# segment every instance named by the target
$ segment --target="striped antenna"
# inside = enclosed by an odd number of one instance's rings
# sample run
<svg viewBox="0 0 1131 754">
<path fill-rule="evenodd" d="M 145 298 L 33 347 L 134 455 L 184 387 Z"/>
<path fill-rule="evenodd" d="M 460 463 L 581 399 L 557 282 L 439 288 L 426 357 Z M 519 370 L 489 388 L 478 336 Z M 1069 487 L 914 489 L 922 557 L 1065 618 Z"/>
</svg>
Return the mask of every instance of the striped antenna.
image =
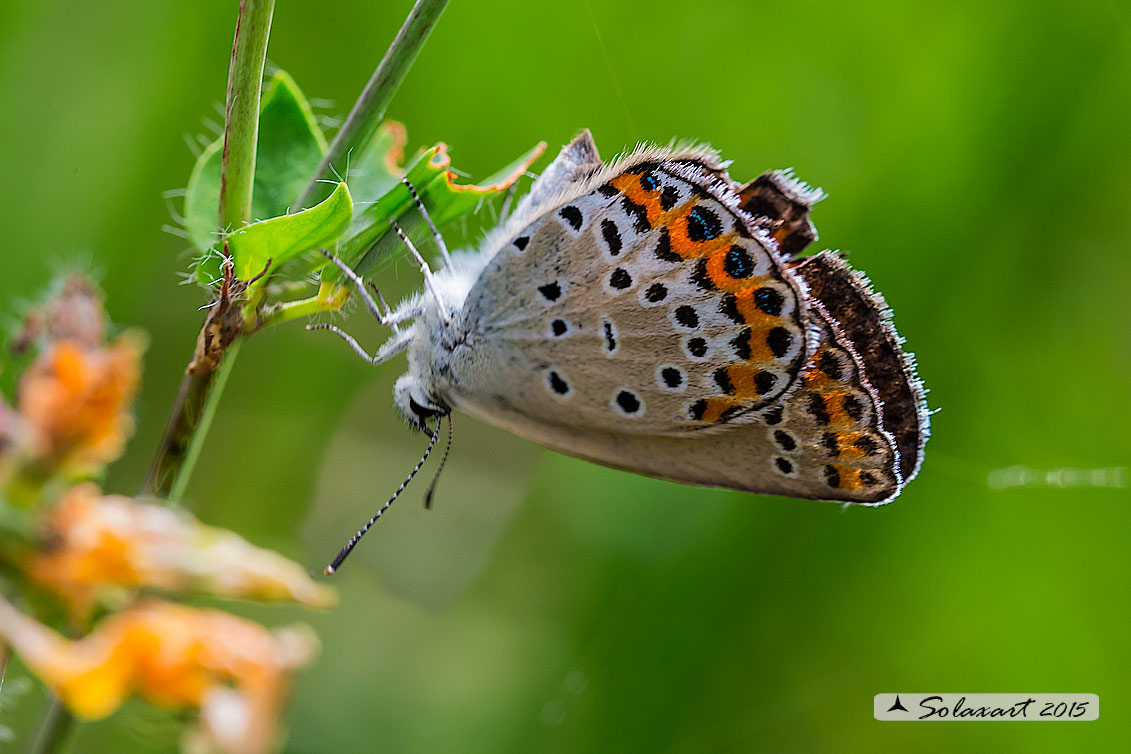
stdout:
<svg viewBox="0 0 1131 754">
<path fill-rule="evenodd" d="M 393 494 L 377 512 L 345 545 L 331 564 L 327 566 L 324 572 L 327 576 L 335 573 L 359 541 L 365 534 L 385 512 L 405 489 L 426 461 L 439 436 L 439 423 L 442 419 L 442 415 L 438 415 L 437 422 L 437 428 L 431 434 L 430 440 L 421 458 L 404 481 Z"/>
<path fill-rule="evenodd" d="M 423 503 L 425 509 L 431 509 L 433 495 L 440 475 L 444 468 L 452 446 L 453 432 L 454 428 L 451 414 L 448 415 L 449 427 L 448 438 L 445 450 L 438 467 L 428 488 L 425 494 Z M 436 428 L 438 433 L 439 427 Z"/>
</svg>

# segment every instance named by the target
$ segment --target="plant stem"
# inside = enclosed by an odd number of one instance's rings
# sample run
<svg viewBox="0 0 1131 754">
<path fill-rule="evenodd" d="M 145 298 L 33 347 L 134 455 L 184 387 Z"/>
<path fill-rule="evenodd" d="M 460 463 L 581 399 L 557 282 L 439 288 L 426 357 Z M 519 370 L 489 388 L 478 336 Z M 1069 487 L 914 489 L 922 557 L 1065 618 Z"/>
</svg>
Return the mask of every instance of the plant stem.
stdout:
<svg viewBox="0 0 1131 754">
<path fill-rule="evenodd" d="M 324 280 L 317 296 L 307 299 L 283 303 L 266 312 L 259 326 L 263 328 L 326 312 L 331 312 L 340 310 L 349 297 L 351 289 Z"/>
<path fill-rule="evenodd" d="M 241 0 L 233 44 L 226 100 L 226 112 L 218 223 L 222 230 L 238 227 L 250 219 L 255 166 L 262 81 L 274 0 Z M 238 350 L 232 346 L 239 341 L 232 341 L 217 358 L 219 369 L 194 369 L 185 374 L 142 492 L 176 500 L 186 487 L 228 374 L 233 367 Z M 211 311 L 203 327 L 213 326 Z"/>
<path fill-rule="evenodd" d="M 171 484 L 168 494 L 168 499 L 173 502 L 179 502 L 183 496 L 203 446 L 228 379 L 236 361 L 242 340 L 236 339 L 228 348 L 218 368 L 209 373 L 211 380 L 207 389 L 202 396 L 203 403 L 194 428 L 188 441 L 183 458 Z"/>
<path fill-rule="evenodd" d="M 75 719 L 62 705 L 59 700 L 54 694 L 50 694 L 41 716 L 41 723 L 38 727 L 37 735 L 29 745 L 28 754 L 54 754 L 62 750 L 62 746 L 69 736 L 74 727 Z"/>
<path fill-rule="evenodd" d="M 235 229 L 250 219 L 255 166 L 262 78 L 274 4 L 274 0 L 241 0 L 232 51 L 226 99 L 225 125 L 219 210 L 219 226 L 221 230 Z"/>
<path fill-rule="evenodd" d="M 237 339 L 228 347 L 218 368 L 211 371 L 184 376 L 158 451 L 140 493 L 157 496 L 178 503 L 182 498 L 205 439 L 227 380 L 234 366 L 241 341 Z"/>
<path fill-rule="evenodd" d="M 183 377 L 157 451 L 139 494 L 167 498 L 174 486 L 178 486 L 178 478 L 184 466 L 184 460 L 196 429 L 216 376 L 216 371 L 201 373 L 186 373 Z"/>
<path fill-rule="evenodd" d="M 343 161 L 350 150 L 362 148 L 375 133 L 391 100 L 427 39 L 433 27 L 448 4 L 448 0 L 418 0 L 327 150 L 311 181 L 294 206 L 300 209 L 311 205 L 322 180 L 330 177 L 332 164 Z"/>
</svg>

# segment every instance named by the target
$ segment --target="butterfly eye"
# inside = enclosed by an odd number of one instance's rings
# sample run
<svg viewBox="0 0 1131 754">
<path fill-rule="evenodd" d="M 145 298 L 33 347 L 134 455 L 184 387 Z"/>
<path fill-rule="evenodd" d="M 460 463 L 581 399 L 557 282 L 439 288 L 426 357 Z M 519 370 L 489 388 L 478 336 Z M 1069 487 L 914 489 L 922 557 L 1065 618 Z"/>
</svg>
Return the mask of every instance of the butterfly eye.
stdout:
<svg viewBox="0 0 1131 754">
<path fill-rule="evenodd" d="M 423 406 L 410 397 L 409 400 L 409 406 L 411 411 L 416 415 L 422 419 L 430 418 L 441 413 L 437 410 Z"/>
</svg>

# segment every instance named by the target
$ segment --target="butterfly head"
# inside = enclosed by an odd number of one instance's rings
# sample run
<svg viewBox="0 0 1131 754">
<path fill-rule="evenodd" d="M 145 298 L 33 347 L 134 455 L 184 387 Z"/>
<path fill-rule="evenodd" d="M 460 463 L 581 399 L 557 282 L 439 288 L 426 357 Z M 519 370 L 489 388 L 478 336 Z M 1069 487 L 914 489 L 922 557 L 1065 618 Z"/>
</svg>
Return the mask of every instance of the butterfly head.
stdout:
<svg viewBox="0 0 1131 754">
<path fill-rule="evenodd" d="M 440 416 L 447 416 L 450 412 L 450 408 L 437 398 L 430 396 L 420 381 L 411 374 L 405 374 L 398 379 L 394 387 L 394 402 L 408 423 L 429 434 L 433 432 L 426 424 L 426 420 Z"/>
</svg>

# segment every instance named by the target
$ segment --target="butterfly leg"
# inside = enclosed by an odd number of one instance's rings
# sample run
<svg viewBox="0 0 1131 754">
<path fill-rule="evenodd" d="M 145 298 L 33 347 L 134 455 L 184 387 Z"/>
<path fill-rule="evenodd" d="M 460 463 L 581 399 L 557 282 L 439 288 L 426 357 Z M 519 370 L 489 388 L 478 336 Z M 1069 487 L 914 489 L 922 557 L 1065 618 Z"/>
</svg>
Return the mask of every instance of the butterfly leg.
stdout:
<svg viewBox="0 0 1131 754">
<path fill-rule="evenodd" d="M 383 308 L 385 312 L 389 313 L 389 326 L 395 334 L 399 332 L 398 323 L 402 320 L 397 317 L 381 293 L 378 287 L 371 281 L 366 281 L 367 288 L 370 288 Z"/>
<path fill-rule="evenodd" d="M 408 317 L 398 319 L 394 316 L 385 300 L 374 284 L 369 284 L 380 300 L 383 307 L 372 297 L 365 282 L 357 273 L 334 254 L 323 250 L 322 252 L 354 285 L 369 312 L 381 325 L 392 327 L 395 331 L 397 323 Z"/>
<path fill-rule="evenodd" d="M 313 323 L 306 326 L 307 331 L 324 330 L 332 332 L 346 342 L 360 358 L 373 365 L 378 365 L 387 361 L 406 349 L 411 340 L 411 334 L 407 332 L 397 332 L 379 348 L 375 355 L 370 355 L 353 337 L 337 326 L 329 323 Z"/>
<path fill-rule="evenodd" d="M 429 266 L 404 232 L 397 223 L 391 222 L 390 225 L 419 264 L 421 273 L 430 292 L 434 299 L 440 314 L 445 323 L 451 319 L 443 300 L 438 294 L 434 285 L 433 274 Z"/>
<path fill-rule="evenodd" d="M 401 182 L 407 187 L 414 202 L 419 212 L 432 232 L 436 244 L 444 260 L 446 266 L 451 265 L 451 258 L 445 242 L 437 227 L 434 223 L 412 184 L 407 179 L 402 177 Z"/>
</svg>

